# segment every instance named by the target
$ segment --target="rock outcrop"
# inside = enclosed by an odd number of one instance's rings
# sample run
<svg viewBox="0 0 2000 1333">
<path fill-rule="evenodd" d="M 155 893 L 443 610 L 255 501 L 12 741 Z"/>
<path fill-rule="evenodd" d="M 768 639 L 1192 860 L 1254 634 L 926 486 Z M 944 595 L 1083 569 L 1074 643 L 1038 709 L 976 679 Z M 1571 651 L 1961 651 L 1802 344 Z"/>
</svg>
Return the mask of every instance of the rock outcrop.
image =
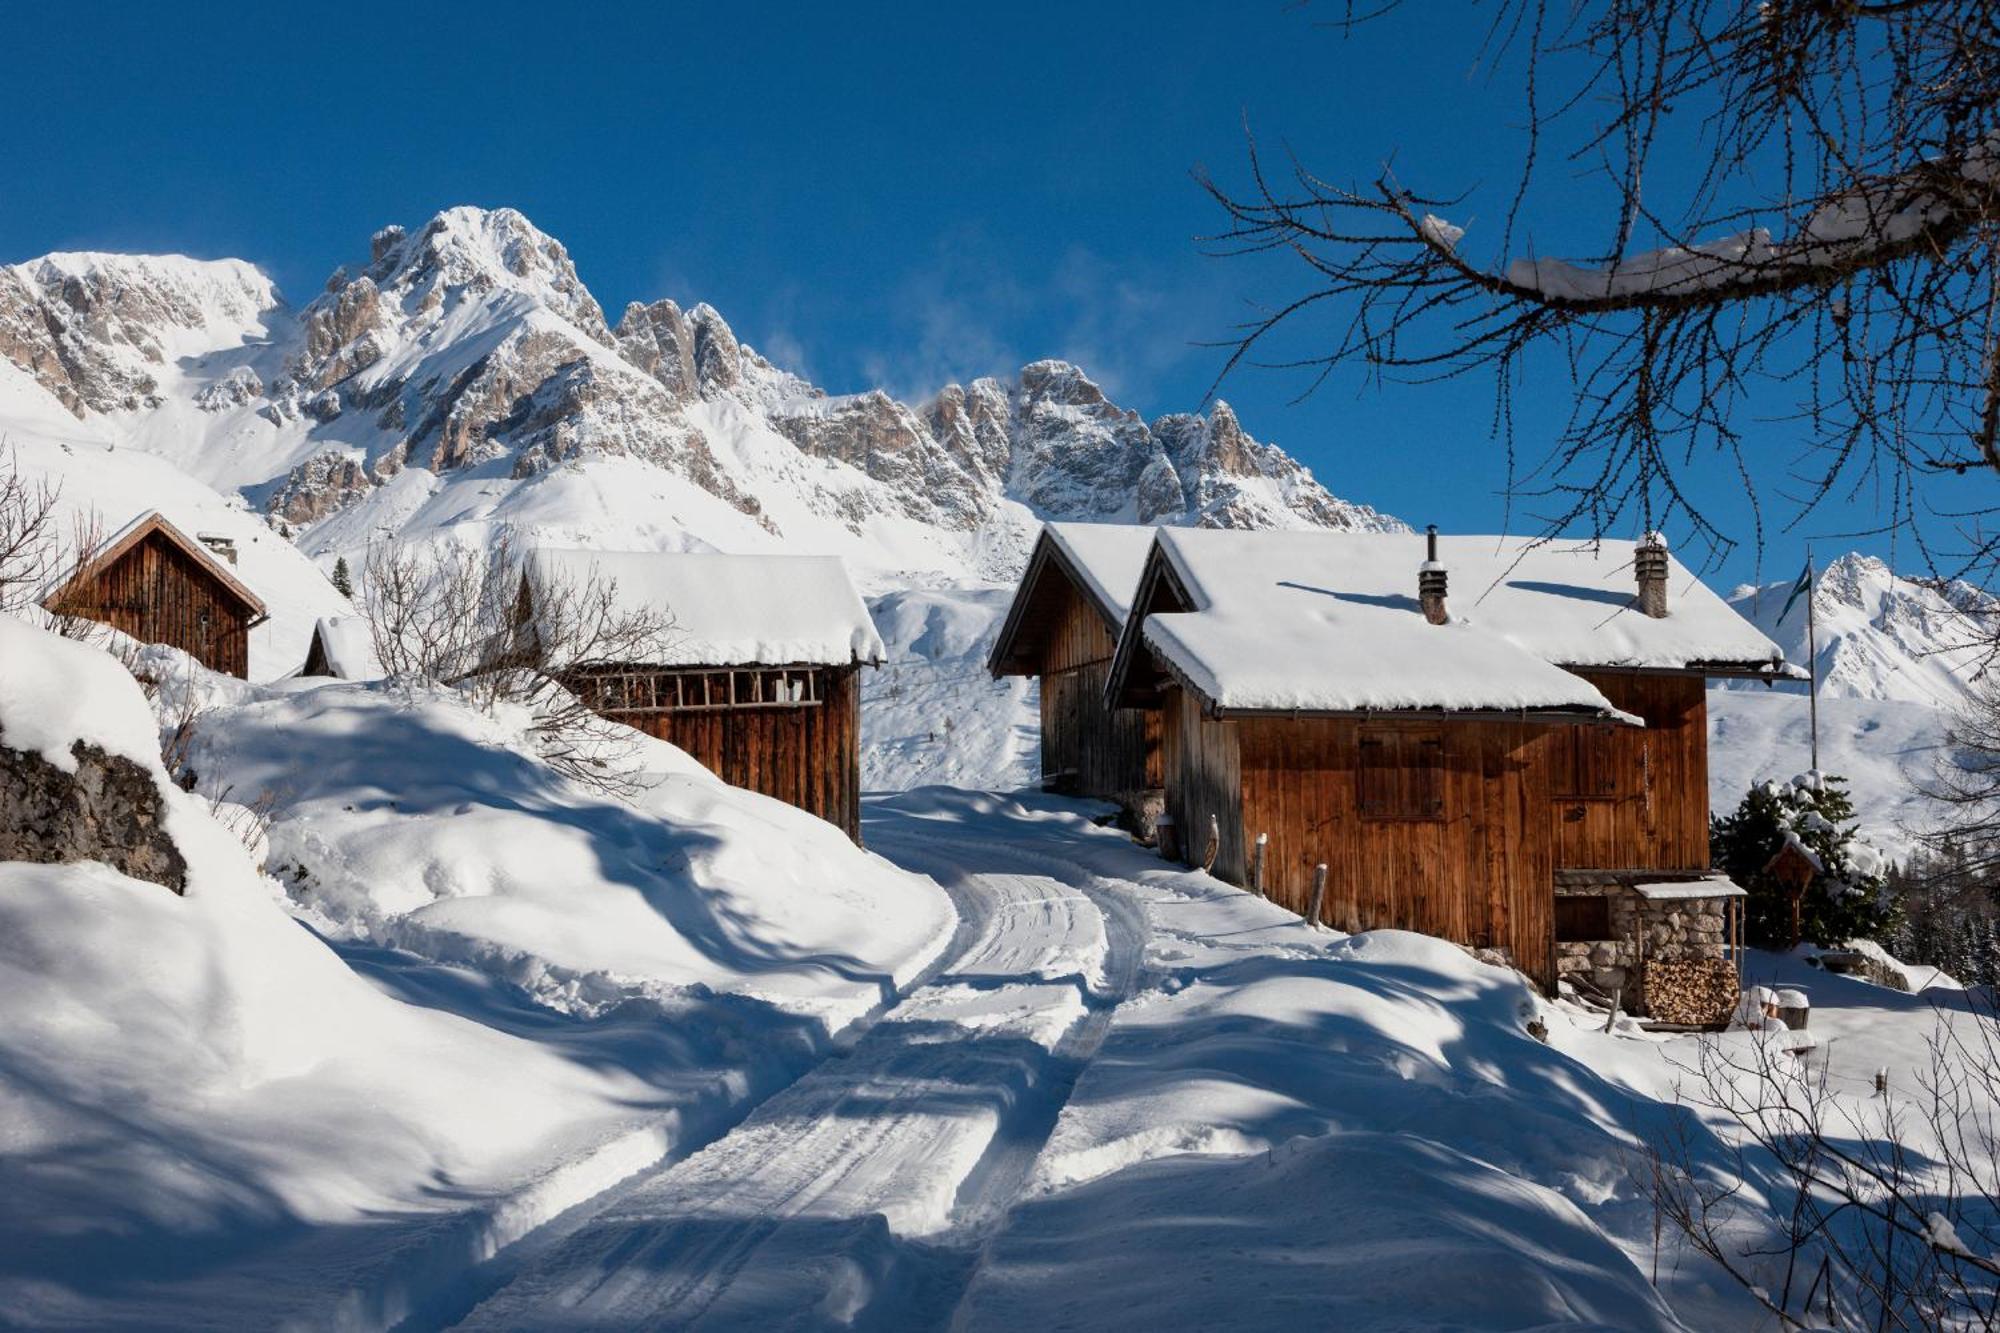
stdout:
<svg viewBox="0 0 2000 1333">
<path fill-rule="evenodd" d="M 165 803 L 154 776 L 139 764 L 78 740 L 71 749 L 78 768 L 70 774 L 39 753 L 9 748 L 0 732 L 0 859 L 44 863 L 99 860 L 126 874 L 184 894 L 187 882 L 187 864 L 164 827 Z"/>
</svg>

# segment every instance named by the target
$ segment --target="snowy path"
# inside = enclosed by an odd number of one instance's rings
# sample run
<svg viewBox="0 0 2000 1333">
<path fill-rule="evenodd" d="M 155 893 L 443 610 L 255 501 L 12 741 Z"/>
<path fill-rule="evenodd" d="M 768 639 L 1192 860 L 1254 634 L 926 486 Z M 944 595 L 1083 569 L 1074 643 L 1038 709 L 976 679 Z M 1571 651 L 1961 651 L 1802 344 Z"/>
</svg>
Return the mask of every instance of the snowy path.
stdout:
<svg viewBox="0 0 2000 1333">
<path fill-rule="evenodd" d="M 915 823 L 892 822 L 869 833 L 877 851 L 945 882 L 964 918 L 948 964 L 880 1018 L 846 1055 L 827 1061 L 703 1151 L 620 1188 L 582 1226 L 529 1261 L 460 1326 L 470 1328 L 629 1326 L 739 1328 L 942 1324 L 969 1276 L 978 1245 L 1021 1190 L 1075 1080 L 1102 1039 L 1111 1011 L 1135 984 L 1140 954 L 1139 916 L 1096 878 L 1079 870 L 1063 880 L 1007 864 L 1006 848 L 954 845 Z"/>
</svg>

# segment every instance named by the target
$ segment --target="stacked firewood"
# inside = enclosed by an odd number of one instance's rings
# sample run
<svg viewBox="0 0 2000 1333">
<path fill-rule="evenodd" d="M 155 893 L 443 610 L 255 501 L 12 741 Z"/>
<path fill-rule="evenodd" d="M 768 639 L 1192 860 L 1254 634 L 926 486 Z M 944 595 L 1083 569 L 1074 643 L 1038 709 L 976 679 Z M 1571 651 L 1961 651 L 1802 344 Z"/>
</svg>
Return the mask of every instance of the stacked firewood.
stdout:
<svg viewBox="0 0 2000 1333">
<path fill-rule="evenodd" d="M 1645 998 L 1648 1015 L 1656 1022 L 1679 1025 L 1700 1026 L 1725 1023 L 1733 1013 L 1738 999 L 1738 981 L 1732 964 L 1722 959 L 1696 959 L 1648 962 L 1645 977 Z"/>
</svg>

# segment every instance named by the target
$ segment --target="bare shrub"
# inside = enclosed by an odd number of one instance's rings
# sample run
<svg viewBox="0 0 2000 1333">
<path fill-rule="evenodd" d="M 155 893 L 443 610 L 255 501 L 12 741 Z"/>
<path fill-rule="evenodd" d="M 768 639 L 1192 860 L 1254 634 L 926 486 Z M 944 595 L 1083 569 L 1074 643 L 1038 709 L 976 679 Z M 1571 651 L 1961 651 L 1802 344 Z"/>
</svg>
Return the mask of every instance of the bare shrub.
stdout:
<svg viewBox="0 0 2000 1333">
<path fill-rule="evenodd" d="M 530 710 L 532 736 L 543 758 L 560 772 L 597 790 L 628 795 L 633 789 L 629 762 L 638 734 L 591 711 L 570 686 L 594 671 L 661 661 L 672 640 L 672 620 L 665 612 L 622 605 L 614 578 L 567 578 L 539 570 L 504 536 L 486 551 L 451 543 L 381 542 L 369 548 L 362 598 L 376 654 L 387 673 L 453 686 L 484 709 L 511 703 Z"/>
<path fill-rule="evenodd" d="M 19 614 L 32 610 L 42 590 L 58 573 L 59 550 L 56 514 L 61 490 L 48 480 L 28 478 L 21 473 L 17 451 L 10 451 L 0 478 L 0 611 Z"/>
<path fill-rule="evenodd" d="M 1648 1152 L 1650 1188 L 1661 1226 L 1712 1260 L 1788 1329 L 1993 1329 L 2000 1320 L 2000 1187 L 1996 1187 L 1996 1108 L 2000 1108 L 2000 1029 L 1990 993 L 1965 992 L 1966 1010 L 1938 1015 L 1917 1089 L 1906 1090 L 1834 1073 L 1829 1060 L 1802 1061 L 1770 1042 L 1704 1038 L 1680 1090 L 1684 1103 L 1724 1127 L 1722 1157 L 1692 1120 L 1679 1120 Z"/>
</svg>

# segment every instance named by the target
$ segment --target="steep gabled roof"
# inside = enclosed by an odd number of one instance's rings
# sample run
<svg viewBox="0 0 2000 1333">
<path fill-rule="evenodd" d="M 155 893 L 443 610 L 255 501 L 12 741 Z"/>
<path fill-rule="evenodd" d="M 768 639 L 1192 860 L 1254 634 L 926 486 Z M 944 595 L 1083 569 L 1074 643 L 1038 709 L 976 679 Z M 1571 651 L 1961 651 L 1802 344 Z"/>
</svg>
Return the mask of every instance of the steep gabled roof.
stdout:
<svg viewBox="0 0 2000 1333">
<path fill-rule="evenodd" d="M 1428 624 L 1415 594 L 1423 539 L 1409 535 L 1300 531 L 1262 532 L 1161 529 L 1114 663 L 1110 685 L 1115 704 L 1134 705 L 1150 701 L 1153 659 L 1217 711 L 1606 711 L 1610 704 L 1569 668 L 1796 677 L 1776 646 L 1676 561 L 1669 563 L 1669 614 L 1655 619 L 1638 610 L 1631 549 L 1608 544 L 1482 536 L 1449 538 L 1439 557 L 1449 572 L 1448 625 Z"/>
<path fill-rule="evenodd" d="M 357 681 L 378 680 L 386 674 L 376 653 L 372 630 L 366 617 L 351 615 L 323 617 L 317 620 L 301 675 L 306 674 L 316 663 L 324 665 L 325 673 L 335 678 Z"/>
<path fill-rule="evenodd" d="M 1077 523 L 1047 523 L 1041 532 L 989 658 L 989 670 L 996 676 L 1034 674 L 1055 606 L 1059 605 L 1064 588 L 1074 588 L 1097 612 L 1114 638 L 1121 633 L 1153 539 L 1154 528 L 1140 525 Z"/>
<path fill-rule="evenodd" d="M 526 575 L 530 584 L 555 580 L 577 588 L 594 582 L 611 585 L 616 610 L 664 615 L 672 620 L 653 666 L 814 665 L 879 664 L 886 656 L 884 645 L 841 560 L 833 556 L 699 554 L 538 549 L 528 556 Z"/>
<path fill-rule="evenodd" d="M 149 536 L 157 534 L 205 569 L 255 618 L 267 615 L 266 603 L 239 578 L 228 563 L 166 519 L 158 510 L 140 514 L 106 540 L 99 552 L 81 566 L 74 565 L 47 584 L 39 601 L 45 606 L 53 604 L 77 584 L 90 582 L 125 556 Z"/>
</svg>

